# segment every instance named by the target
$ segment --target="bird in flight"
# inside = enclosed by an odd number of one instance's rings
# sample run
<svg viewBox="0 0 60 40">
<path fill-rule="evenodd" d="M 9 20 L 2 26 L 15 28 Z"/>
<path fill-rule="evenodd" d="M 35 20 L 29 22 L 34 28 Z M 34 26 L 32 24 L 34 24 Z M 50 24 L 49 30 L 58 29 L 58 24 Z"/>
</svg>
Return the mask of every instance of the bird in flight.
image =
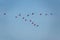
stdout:
<svg viewBox="0 0 60 40">
<path fill-rule="evenodd" d="M 34 15 L 34 13 L 31 14 Z"/>
<path fill-rule="evenodd" d="M 3 14 L 6 15 L 6 13 Z"/>
</svg>

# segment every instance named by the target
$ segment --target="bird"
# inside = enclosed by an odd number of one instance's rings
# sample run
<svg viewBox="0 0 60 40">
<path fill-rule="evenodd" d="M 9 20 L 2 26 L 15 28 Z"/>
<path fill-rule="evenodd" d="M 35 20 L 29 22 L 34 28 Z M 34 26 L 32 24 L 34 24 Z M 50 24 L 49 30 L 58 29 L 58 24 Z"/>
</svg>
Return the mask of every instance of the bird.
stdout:
<svg viewBox="0 0 60 40">
<path fill-rule="evenodd" d="M 23 20 L 25 17 L 22 17 Z"/>
<path fill-rule="evenodd" d="M 16 15 L 15 18 L 18 18 Z"/>
<path fill-rule="evenodd" d="M 34 26 L 36 25 L 35 23 Z"/>
<path fill-rule="evenodd" d="M 18 15 L 21 16 L 21 14 Z"/>
<path fill-rule="evenodd" d="M 37 27 L 39 26 L 38 24 Z"/>
<path fill-rule="evenodd" d="M 50 13 L 50 15 L 53 15 L 53 13 Z"/>
<path fill-rule="evenodd" d="M 31 14 L 34 15 L 34 13 Z"/>
<path fill-rule="evenodd" d="M 32 21 L 31 19 L 30 22 Z"/>
<path fill-rule="evenodd" d="M 24 20 L 27 21 L 27 19 Z"/>
<path fill-rule="evenodd" d="M 6 13 L 3 14 L 6 15 Z"/>
<path fill-rule="evenodd" d="M 41 12 L 40 15 L 42 15 Z"/>
<path fill-rule="evenodd" d="M 34 24 L 33 21 L 32 24 Z"/>
<path fill-rule="evenodd" d="M 30 14 L 26 15 L 29 16 L 29 15 Z"/>
<path fill-rule="evenodd" d="M 47 13 L 44 15 L 49 15 Z"/>
</svg>

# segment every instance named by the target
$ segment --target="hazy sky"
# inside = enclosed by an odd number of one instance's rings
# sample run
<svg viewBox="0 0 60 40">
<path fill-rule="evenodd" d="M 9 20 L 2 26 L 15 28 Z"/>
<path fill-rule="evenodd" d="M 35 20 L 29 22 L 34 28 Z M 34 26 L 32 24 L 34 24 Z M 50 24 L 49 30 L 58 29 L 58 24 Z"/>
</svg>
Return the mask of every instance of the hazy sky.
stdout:
<svg viewBox="0 0 60 40">
<path fill-rule="evenodd" d="M 0 0 L 0 40 L 60 40 L 60 0 Z M 39 27 L 35 26 L 32 24 L 31 23 L 29 20 L 31 19 L 32 21 L 33 22 L 37 25 L 39 25 Z M 50 15 L 50 13 L 53 13 L 53 15 Z M 25 19 L 22 19 L 22 17 L 25 17 Z M 38 15 L 41 13 L 43 15 Z M 47 13 L 49 15 L 44 15 Z M 29 14 L 28 18 L 27 15 L 27 14 Z M 6 13 L 6 15 L 3 14 Z M 31 14 L 34 13 L 34 15 Z M 18 15 L 21 14 L 21 16 Z M 17 16 L 17 18 L 14 17 Z M 27 19 L 27 21 L 24 20 Z"/>
</svg>

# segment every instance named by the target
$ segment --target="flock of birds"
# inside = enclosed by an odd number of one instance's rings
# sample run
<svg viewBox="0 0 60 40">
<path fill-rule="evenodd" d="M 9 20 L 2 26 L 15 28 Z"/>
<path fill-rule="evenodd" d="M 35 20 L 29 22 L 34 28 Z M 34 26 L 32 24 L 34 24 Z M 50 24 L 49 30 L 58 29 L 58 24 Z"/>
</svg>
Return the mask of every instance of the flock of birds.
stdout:
<svg viewBox="0 0 60 40">
<path fill-rule="evenodd" d="M 33 25 L 39 27 L 39 25 L 34 23 L 30 18 L 29 22 Z M 24 17 L 21 18 L 24 20 L 25 20 L 26 23 L 27 19 Z M 19 16 L 15 16 L 15 18 L 19 18 L 17 17 L 22 15 L 21 14 L 17 15 Z M 49 14 L 46 13 L 45 15 L 47 16 Z M 27 17 L 31 15 L 27 14 L 26 17 L 27 15 Z M 41 12 L 39 15 L 43 15 Z M 50 15 L 53 15 L 53 13 L 50 13 Z M 6 15 L 6 13 L 2 14 L 5 15 Z M 30 14 L 33 15 L 34 15 L 34 13 Z"/>
<path fill-rule="evenodd" d="M 29 22 L 34 26 L 39 27 L 39 25 L 35 23 L 30 19 Z M 26 23 L 27 19 L 24 17 L 21 18 L 25 20 Z M 19 18 L 17 17 L 22 15 L 21 14 L 17 15 L 19 16 L 15 16 L 15 18 Z M 34 14 L 35 13 L 31 13 L 32 17 Z M 46 13 L 45 15 L 47 16 L 49 14 Z M 27 14 L 26 17 L 27 15 L 27 17 L 31 15 Z M 43 15 L 41 12 L 39 15 Z M 53 15 L 53 13 L 50 13 L 50 15 Z"/>
</svg>

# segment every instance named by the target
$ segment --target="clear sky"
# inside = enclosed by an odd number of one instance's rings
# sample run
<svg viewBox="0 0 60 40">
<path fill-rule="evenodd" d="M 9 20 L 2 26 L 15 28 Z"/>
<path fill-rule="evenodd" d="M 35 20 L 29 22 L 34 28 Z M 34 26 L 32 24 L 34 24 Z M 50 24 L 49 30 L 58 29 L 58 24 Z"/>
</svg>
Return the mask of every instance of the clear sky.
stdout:
<svg viewBox="0 0 60 40">
<path fill-rule="evenodd" d="M 0 0 L 0 40 L 60 40 L 60 0 Z M 53 13 L 53 15 L 50 15 L 50 13 Z M 29 21 L 31 18 L 32 22 Z M 6 13 L 6 15 L 3 14 Z M 31 14 L 34 13 L 34 15 Z M 41 12 L 42 15 L 40 15 Z M 18 15 L 21 14 L 21 16 Z M 30 14 L 29 15 L 29 16 L 26 15 Z M 18 16 L 17 17 L 17 18 L 14 17 Z M 21 18 L 25 17 L 24 18 L 24 19 Z M 27 21 L 24 20 L 27 19 Z M 34 24 L 31 23 L 34 22 Z M 47 14 L 49 15 L 44 15 Z M 36 24 L 35 26 L 33 25 Z M 38 27 L 36 26 L 39 25 Z"/>
</svg>

